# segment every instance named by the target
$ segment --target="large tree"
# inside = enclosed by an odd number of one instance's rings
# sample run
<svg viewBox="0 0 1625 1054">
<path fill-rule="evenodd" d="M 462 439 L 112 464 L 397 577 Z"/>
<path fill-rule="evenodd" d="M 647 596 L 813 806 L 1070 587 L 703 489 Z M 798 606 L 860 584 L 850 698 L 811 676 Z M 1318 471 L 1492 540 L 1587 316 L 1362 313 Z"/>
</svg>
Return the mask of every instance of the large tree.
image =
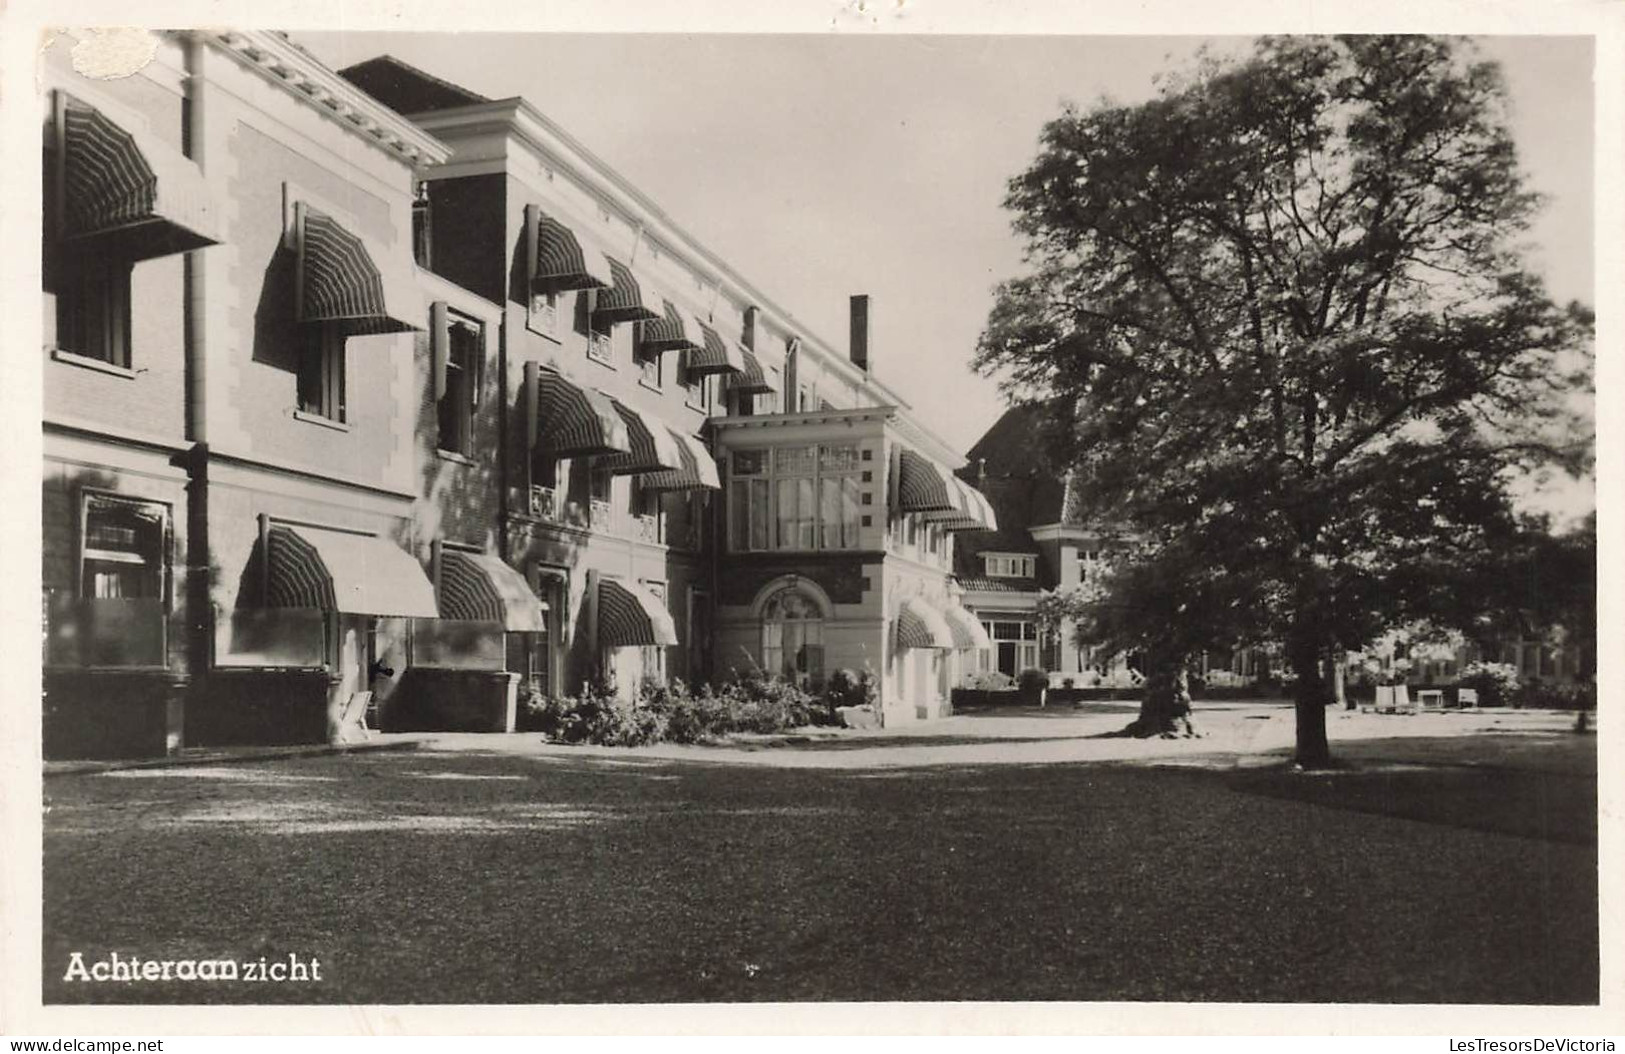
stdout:
<svg viewBox="0 0 1625 1054">
<path fill-rule="evenodd" d="M 1497 68 L 1454 39 L 1378 37 L 1261 39 L 1245 59 L 1203 60 L 1144 104 L 1070 108 L 1044 128 L 1038 158 L 1011 182 L 1006 202 L 1028 244 L 1029 273 L 1001 284 L 976 362 L 1020 398 L 1046 400 L 1054 454 L 1074 467 L 1085 501 L 1146 536 L 1175 537 L 1217 569 L 1255 579 L 1253 618 L 1272 626 L 1295 676 L 1299 763 L 1326 764 L 1327 656 L 1360 644 L 1384 623 L 1411 566 L 1439 546 L 1462 545 L 1505 511 L 1508 475 L 1553 457 L 1577 470 L 1591 448 L 1563 399 L 1587 373 L 1584 311 L 1555 306 L 1514 245 L 1539 201 L 1523 187 L 1504 114 L 1505 90 Z"/>
</svg>

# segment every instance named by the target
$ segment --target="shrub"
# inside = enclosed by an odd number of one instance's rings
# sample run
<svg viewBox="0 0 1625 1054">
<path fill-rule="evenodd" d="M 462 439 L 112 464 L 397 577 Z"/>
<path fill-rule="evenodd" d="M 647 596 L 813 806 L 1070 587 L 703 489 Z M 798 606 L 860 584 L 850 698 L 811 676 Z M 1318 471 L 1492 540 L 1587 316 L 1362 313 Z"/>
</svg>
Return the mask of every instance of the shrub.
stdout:
<svg viewBox="0 0 1625 1054">
<path fill-rule="evenodd" d="M 1514 698 L 1516 706 L 1528 708 L 1580 711 L 1590 711 L 1596 709 L 1596 688 L 1594 684 L 1529 682 L 1520 686 Z"/>
<path fill-rule="evenodd" d="M 1037 693 L 1047 688 L 1049 683 L 1048 675 L 1042 670 L 1035 668 L 1027 668 L 1020 671 L 1017 680 L 1017 687 L 1022 691 L 1028 693 Z"/>
<path fill-rule="evenodd" d="M 989 691 L 1000 691 L 1009 690 L 1014 683 L 1011 677 L 1001 671 L 995 670 L 977 672 L 967 675 L 964 679 L 964 687 L 972 690 Z"/>
<path fill-rule="evenodd" d="M 610 746 L 640 746 L 661 741 L 666 735 L 666 719 L 664 714 L 634 702 L 617 699 L 609 687 L 599 684 L 587 686 L 579 696 L 550 699 L 537 693 L 526 699 L 527 725 L 556 741 L 567 743 L 587 743 Z"/>
<path fill-rule="evenodd" d="M 1507 706 L 1514 702 L 1520 686 L 1518 671 L 1513 665 L 1501 663 L 1475 662 L 1465 667 L 1458 681 L 1458 687 L 1474 689 L 1478 692 L 1478 705 L 1489 707 Z"/>
<path fill-rule="evenodd" d="M 814 711 L 814 723 L 839 724 L 839 719 L 834 711 L 841 707 L 872 707 L 877 704 L 879 694 L 877 681 L 871 671 L 866 670 L 860 673 L 844 668 L 833 671 L 826 682 L 823 698 L 824 707 Z"/>
</svg>

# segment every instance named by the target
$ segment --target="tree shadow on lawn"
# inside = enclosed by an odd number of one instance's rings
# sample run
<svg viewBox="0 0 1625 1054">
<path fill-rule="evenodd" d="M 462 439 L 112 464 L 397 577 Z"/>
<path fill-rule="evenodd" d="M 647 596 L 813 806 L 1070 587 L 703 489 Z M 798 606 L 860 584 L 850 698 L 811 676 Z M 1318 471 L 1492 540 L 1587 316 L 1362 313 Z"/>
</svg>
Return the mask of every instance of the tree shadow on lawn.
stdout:
<svg viewBox="0 0 1625 1054">
<path fill-rule="evenodd" d="M 1594 775 L 1478 765 L 1366 761 L 1347 763 L 1345 767 L 1313 772 L 1298 771 L 1285 759 L 1281 765 L 1217 773 L 1217 777 L 1230 790 L 1282 800 L 1493 833 L 1585 846 L 1597 844 L 1597 787 Z"/>
</svg>

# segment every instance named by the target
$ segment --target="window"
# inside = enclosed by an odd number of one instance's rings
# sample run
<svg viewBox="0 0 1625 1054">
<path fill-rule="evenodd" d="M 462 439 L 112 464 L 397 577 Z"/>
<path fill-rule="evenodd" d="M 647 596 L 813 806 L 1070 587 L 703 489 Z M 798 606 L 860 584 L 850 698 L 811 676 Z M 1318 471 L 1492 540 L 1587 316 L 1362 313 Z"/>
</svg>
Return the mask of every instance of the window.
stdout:
<svg viewBox="0 0 1625 1054">
<path fill-rule="evenodd" d="M 49 665 L 162 667 L 166 662 L 166 615 L 169 604 L 170 507 L 164 504 L 86 491 L 81 498 L 77 590 L 52 591 L 46 595 L 46 661 Z"/>
<path fill-rule="evenodd" d="M 445 392 L 438 402 L 439 448 L 465 455 L 472 453 L 473 411 L 477 402 L 480 368 L 483 352 L 482 334 L 477 324 L 454 320 L 449 328 L 449 345 L 447 349 Z"/>
<path fill-rule="evenodd" d="M 86 253 L 63 259 L 56 280 L 56 346 L 63 351 L 123 368 L 131 365 L 130 311 L 132 264 L 120 258 Z"/>
<path fill-rule="evenodd" d="M 1029 556 L 1006 554 L 984 554 L 985 573 L 991 577 L 1009 577 L 1032 578 L 1035 574 L 1035 557 Z"/>
<path fill-rule="evenodd" d="M 415 183 L 412 207 L 412 227 L 414 260 L 420 268 L 427 269 L 431 268 L 432 249 L 431 205 L 429 195 L 429 187 L 427 181 L 419 181 Z"/>
<path fill-rule="evenodd" d="M 993 643 L 992 655 L 994 667 L 1011 676 L 1017 675 L 1021 670 L 1039 667 L 1040 661 L 1037 625 L 1029 620 L 1004 620 L 983 623 Z"/>
<path fill-rule="evenodd" d="M 590 289 L 577 292 L 575 311 L 575 331 L 586 337 L 588 358 L 605 365 L 613 367 L 614 363 L 611 329 L 599 320 L 596 312 L 597 290 Z"/>
<path fill-rule="evenodd" d="M 84 495 L 80 579 L 80 596 L 99 599 L 164 599 L 166 592 L 165 554 L 169 512 L 166 505 L 95 494 Z"/>
<path fill-rule="evenodd" d="M 643 338 L 643 323 L 638 323 L 634 347 L 634 360 L 638 363 L 640 370 L 640 381 L 644 386 L 659 390 L 663 388 L 663 361 L 660 353 L 645 349 Z"/>
<path fill-rule="evenodd" d="M 786 587 L 773 595 L 764 606 L 762 616 L 762 668 L 769 676 L 779 676 L 798 685 L 822 683 L 824 651 L 822 637 L 822 614 L 816 603 L 795 587 Z"/>
<path fill-rule="evenodd" d="M 823 444 L 736 451 L 730 457 L 730 544 L 735 551 L 762 550 L 854 549 L 859 545 L 859 452 L 855 444 Z"/>
<path fill-rule="evenodd" d="M 328 324 L 313 324 L 302 327 L 297 377 L 298 410 L 337 422 L 345 421 L 345 376 L 346 370 L 345 337 L 342 331 Z"/>
<path fill-rule="evenodd" d="M 658 645 L 650 645 L 641 647 L 643 678 L 664 684 L 667 670 L 666 657 L 666 647 Z M 660 602 L 663 608 L 670 608 L 667 604 L 667 588 L 664 582 L 643 581 L 643 587 Z"/>
<path fill-rule="evenodd" d="M 685 387 L 685 402 L 687 406 L 709 413 L 712 405 L 711 394 L 707 376 L 701 375 L 692 375 L 686 371 L 686 357 L 684 361 L 683 383 Z"/>
</svg>

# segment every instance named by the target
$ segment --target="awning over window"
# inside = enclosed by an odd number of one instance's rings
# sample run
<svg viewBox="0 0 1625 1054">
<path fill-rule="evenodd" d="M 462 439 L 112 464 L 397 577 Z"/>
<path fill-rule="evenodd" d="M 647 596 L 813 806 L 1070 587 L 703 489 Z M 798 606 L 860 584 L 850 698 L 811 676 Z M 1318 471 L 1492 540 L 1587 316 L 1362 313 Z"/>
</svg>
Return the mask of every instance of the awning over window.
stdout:
<svg viewBox="0 0 1625 1054">
<path fill-rule="evenodd" d="M 951 512 L 959 510 L 947 479 L 953 478 L 946 474 L 932 461 L 907 447 L 901 447 L 899 462 L 899 510 L 904 513 L 939 512 Z"/>
<path fill-rule="evenodd" d="M 579 238 L 570 226 L 557 217 L 544 213 L 537 205 L 526 205 L 527 236 L 534 242 L 530 255 L 531 287 L 538 292 L 604 288 L 612 286 L 614 279 L 608 259 L 590 241 Z"/>
<path fill-rule="evenodd" d="M 389 617 L 439 617 L 433 587 L 416 560 L 391 542 L 376 536 L 302 526 L 276 525 L 269 529 L 269 562 L 264 606 L 278 608 L 315 608 L 328 611 Z"/>
<path fill-rule="evenodd" d="M 662 317 L 645 322 L 642 330 L 641 341 L 644 350 L 654 352 L 693 350 L 704 348 L 699 324 L 694 318 L 681 310 L 669 298 L 660 298 Z"/>
<path fill-rule="evenodd" d="M 97 108 L 61 92 L 55 94 L 61 183 L 60 194 L 64 237 L 119 236 L 121 254 L 137 260 L 192 250 L 220 242 L 216 213 L 203 175 L 196 164 L 132 121 L 123 126 Z"/>
<path fill-rule="evenodd" d="M 922 513 L 922 517 L 933 522 L 946 531 L 974 530 L 997 530 L 996 521 L 989 503 L 974 487 L 951 475 L 946 475 L 944 479 L 948 486 L 948 494 L 954 505 L 954 509 Z"/>
<path fill-rule="evenodd" d="M 526 364 L 527 400 L 533 403 L 535 410 L 535 442 L 557 456 L 596 455 L 631 452 L 632 447 L 626 424 L 609 398 L 592 389 L 575 384 L 551 369 L 541 369 L 533 362 Z"/>
<path fill-rule="evenodd" d="M 682 463 L 681 467 L 673 471 L 647 473 L 640 478 L 640 484 L 648 490 L 675 490 L 720 489 L 720 479 L 715 462 L 700 440 L 690 435 L 672 430 L 671 434 L 677 442 Z"/>
<path fill-rule="evenodd" d="M 970 648 L 979 649 L 992 647 L 992 642 L 985 628 L 977 617 L 958 603 L 951 603 L 942 609 L 943 616 L 953 637 L 955 647 L 961 649 Z"/>
<path fill-rule="evenodd" d="M 995 510 L 984 494 L 975 487 L 961 480 L 959 484 L 970 503 L 968 511 L 974 510 L 974 514 L 979 518 L 982 530 L 995 531 L 999 529 Z"/>
<path fill-rule="evenodd" d="M 651 296 L 647 301 L 638 277 L 631 266 L 612 257 L 607 258 L 613 277 L 613 285 L 599 292 L 594 311 L 595 320 L 612 325 L 621 323 L 649 321 L 664 318 L 664 302 Z"/>
<path fill-rule="evenodd" d="M 370 250 L 364 240 L 329 216 L 303 202 L 295 202 L 297 261 L 296 290 L 298 320 L 307 323 L 330 323 L 352 335 L 403 332 L 422 329 L 425 304 L 412 275 L 409 260 L 396 254 L 408 252 L 403 242 L 397 245 L 397 253 Z"/>
<path fill-rule="evenodd" d="M 598 578 L 598 648 L 637 646 L 675 646 L 678 642 L 673 619 L 662 601 L 638 583 Z"/>
<path fill-rule="evenodd" d="M 732 390 L 747 394 L 769 394 L 776 391 L 761 363 L 752 352 L 741 347 L 739 351 L 744 367 L 741 372 L 732 376 L 729 383 Z"/>
<path fill-rule="evenodd" d="M 903 600 L 897 620 L 897 647 L 901 649 L 917 648 L 950 649 L 955 647 L 954 637 L 943 615 L 927 601 L 916 597 Z"/>
<path fill-rule="evenodd" d="M 523 574 L 496 556 L 442 548 L 439 575 L 440 599 L 440 617 L 447 619 L 498 622 L 509 632 L 543 632 L 547 629 L 545 607 L 531 589 Z"/>
<path fill-rule="evenodd" d="M 608 455 L 596 461 L 595 466 L 616 475 L 644 473 L 675 470 L 681 467 L 682 459 L 678 444 L 668 429 L 656 419 L 647 417 L 640 411 L 618 400 L 606 396 L 624 423 L 631 447 L 629 452 Z"/>
<path fill-rule="evenodd" d="M 687 372 L 694 375 L 717 373 L 743 373 L 745 366 L 741 348 L 734 342 L 723 338 L 714 328 L 703 322 L 697 322 L 701 332 L 702 346 L 688 355 Z"/>
</svg>

